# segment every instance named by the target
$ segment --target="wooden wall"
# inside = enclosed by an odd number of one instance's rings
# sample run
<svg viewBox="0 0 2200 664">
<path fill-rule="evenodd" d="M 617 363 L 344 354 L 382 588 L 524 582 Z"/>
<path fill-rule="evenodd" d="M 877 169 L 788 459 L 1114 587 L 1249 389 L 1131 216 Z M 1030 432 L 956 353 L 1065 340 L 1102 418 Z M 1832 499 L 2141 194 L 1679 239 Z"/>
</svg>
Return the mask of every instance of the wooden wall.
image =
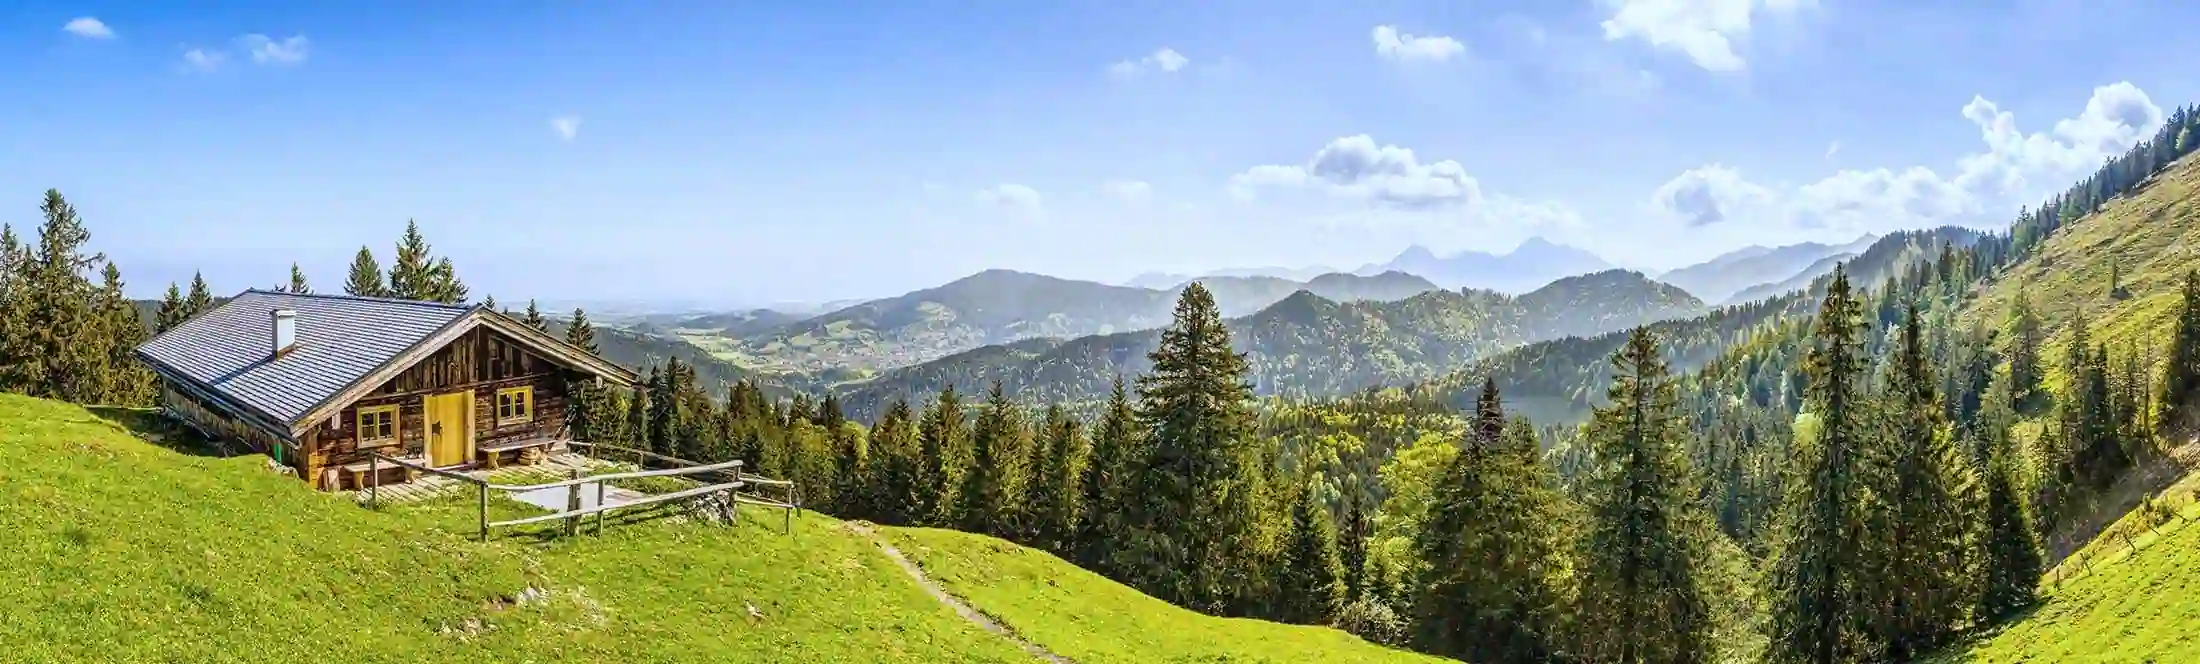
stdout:
<svg viewBox="0 0 2200 664">
<path fill-rule="evenodd" d="M 524 349 L 497 332 L 478 327 L 343 409 L 334 423 L 323 421 L 313 431 L 317 440 L 313 468 L 339 466 L 367 459 L 358 448 L 357 416 L 358 408 L 394 404 L 398 406 L 397 443 L 377 449 L 394 456 L 417 454 L 424 449 L 426 434 L 423 397 L 474 389 L 474 423 L 476 446 L 494 441 L 531 437 L 564 438 L 567 382 L 570 372 Z M 530 384 L 534 389 L 534 418 L 528 423 L 499 428 L 494 419 L 495 396 L 498 389 Z"/>
<path fill-rule="evenodd" d="M 243 443 L 256 452 L 276 456 L 276 449 L 280 446 L 282 460 L 297 467 L 301 462 L 298 447 L 279 438 L 265 429 L 229 416 L 222 410 L 213 407 L 165 378 L 161 378 L 161 405 L 171 413 L 216 438 Z"/>
</svg>

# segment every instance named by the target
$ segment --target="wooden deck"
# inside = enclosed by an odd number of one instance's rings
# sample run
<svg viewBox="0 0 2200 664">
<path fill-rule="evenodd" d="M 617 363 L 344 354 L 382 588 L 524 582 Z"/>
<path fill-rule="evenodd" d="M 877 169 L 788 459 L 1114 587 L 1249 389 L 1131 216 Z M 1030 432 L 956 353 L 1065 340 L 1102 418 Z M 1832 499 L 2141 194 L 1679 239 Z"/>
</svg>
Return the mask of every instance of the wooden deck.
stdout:
<svg viewBox="0 0 2200 664">
<path fill-rule="evenodd" d="M 634 469 L 631 464 L 595 459 L 569 452 L 552 455 L 539 464 L 520 466 L 506 466 L 493 470 L 482 468 L 465 471 L 466 475 L 498 484 L 528 484 L 552 482 L 571 478 L 573 469 L 579 469 L 585 474 Z M 384 504 L 399 504 L 419 502 L 456 493 L 463 489 L 468 496 L 474 490 L 454 479 L 429 475 L 423 475 L 414 481 L 388 483 L 380 486 L 378 500 Z M 369 492 L 365 490 L 343 492 L 362 504 L 368 501 Z M 624 493 L 626 489 L 609 488 L 609 493 Z M 612 495 L 607 494 L 606 502 L 615 502 Z"/>
</svg>

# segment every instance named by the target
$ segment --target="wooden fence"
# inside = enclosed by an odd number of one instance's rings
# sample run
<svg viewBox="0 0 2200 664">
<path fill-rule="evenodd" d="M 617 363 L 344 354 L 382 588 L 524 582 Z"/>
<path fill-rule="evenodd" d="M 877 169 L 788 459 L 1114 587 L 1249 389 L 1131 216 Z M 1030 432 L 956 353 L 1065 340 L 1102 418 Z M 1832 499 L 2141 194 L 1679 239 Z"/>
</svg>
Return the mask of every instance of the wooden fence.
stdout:
<svg viewBox="0 0 2200 664">
<path fill-rule="evenodd" d="M 735 523 L 737 506 L 742 503 L 784 509 L 784 531 L 791 533 L 792 514 L 799 508 L 791 482 L 743 474 L 741 460 L 704 465 L 662 456 L 665 461 L 680 463 L 681 467 L 584 476 L 575 468 L 572 478 L 555 482 L 526 485 L 499 484 L 467 474 L 439 469 L 370 451 L 368 476 L 374 478 L 367 490 L 370 505 L 378 505 L 381 463 L 387 463 L 420 473 L 449 479 L 474 486 L 477 492 L 478 538 L 485 543 L 488 539 L 492 528 L 515 526 L 561 520 L 565 522 L 565 535 L 576 535 L 584 517 L 594 516 L 594 532 L 601 533 L 605 513 L 616 510 L 647 506 L 723 493 L 728 497 L 722 505 L 727 523 Z M 567 509 L 560 512 L 501 521 L 491 521 L 488 515 L 489 491 L 526 492 L 567 488 Z M 706 481 L 700 486 L 615 504 L 606 504 L 604 486 L 612 480 L 652 477 L 703 477 L 716 475 L 718 481 Z M 750 486 L 781 486 L 791 498 L 784 502 L 743 495 L 740 490 Z M 581 507 L 583 485 L 595 484 L 596 500 L 592 507 Z M 576 441 L 575 446 L 589 446 Z"/>
</svg>

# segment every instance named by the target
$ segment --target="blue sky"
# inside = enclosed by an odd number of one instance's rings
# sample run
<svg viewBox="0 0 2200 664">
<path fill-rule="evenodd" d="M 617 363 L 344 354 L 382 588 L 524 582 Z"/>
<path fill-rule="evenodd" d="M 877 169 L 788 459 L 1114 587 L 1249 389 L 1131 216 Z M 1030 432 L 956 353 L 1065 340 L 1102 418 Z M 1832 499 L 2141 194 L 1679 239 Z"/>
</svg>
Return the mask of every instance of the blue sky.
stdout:
<svg viewBox="0 0 2200 664">
<path fill-rule="evenodd" d="M 1536 2 L 1073 2 L 534 3 L 466 2 L 12 3 L 0 11 L 1 109 L 0 194 L 17 202 L 0 220 L 30 227 L 43 189 L 66 193 L 141 295 L 202 269 L 219 292 L 277 283 L 296 260 L 327 290 L 362 243 L 382 256 L 410 217 L 477 291 L 502 298 L 678 300 L 731 304 L 891 295 L 995 266 L 1113 282 L 1144 271 L 1319 264 L 1351 269 L 1420 242 L 1438 250 L 1503 250 L 1534 234 L 1590 249 L 1622 265 L 1668 269 L 1751 243 L 1772 245 L 1947 223 L 2001 226 L 2015 209 L 2071 182 L 2197 95 L 2184 67 L 2200 49 L 2163 26 L 2196 25 L 2200 7 L 2184 3 L 1547 0 Z"/>
</svg>

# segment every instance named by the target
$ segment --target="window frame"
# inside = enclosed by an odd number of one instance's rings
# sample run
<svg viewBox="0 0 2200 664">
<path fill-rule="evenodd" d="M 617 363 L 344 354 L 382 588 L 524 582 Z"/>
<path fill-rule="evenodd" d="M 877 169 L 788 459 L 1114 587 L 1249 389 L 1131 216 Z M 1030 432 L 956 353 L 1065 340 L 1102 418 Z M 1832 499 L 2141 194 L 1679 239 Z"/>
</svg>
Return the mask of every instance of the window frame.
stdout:
<svg viewBox="0 0 2200 664">
<path fill-rule="evenodd" d="M 534 386 L 516 386 L 496 390 L 492 414 L 498 426 L 506 426 L 533 423 L 535 414 Z M 507 397 L 513 397 L 512 403 L 517 407 L 517 414 L 506 416 Z"/>
<path fill-rule="evenodd" d="M 355 414 L 354 422 L 357 435 L 357 448 L 363 449 L 389 447 L 398 444 L 401 438 L 401 428 L 399 424 L 400 406 L 396 404 L 360 407 Z M 384 437 L 369 437 L 370 428 L 368 424 L 368 417 L 384 414 L 388 416 L 388 435 Z M 377 430 L 381 427 L 370 427 Z"/>
</svg>

